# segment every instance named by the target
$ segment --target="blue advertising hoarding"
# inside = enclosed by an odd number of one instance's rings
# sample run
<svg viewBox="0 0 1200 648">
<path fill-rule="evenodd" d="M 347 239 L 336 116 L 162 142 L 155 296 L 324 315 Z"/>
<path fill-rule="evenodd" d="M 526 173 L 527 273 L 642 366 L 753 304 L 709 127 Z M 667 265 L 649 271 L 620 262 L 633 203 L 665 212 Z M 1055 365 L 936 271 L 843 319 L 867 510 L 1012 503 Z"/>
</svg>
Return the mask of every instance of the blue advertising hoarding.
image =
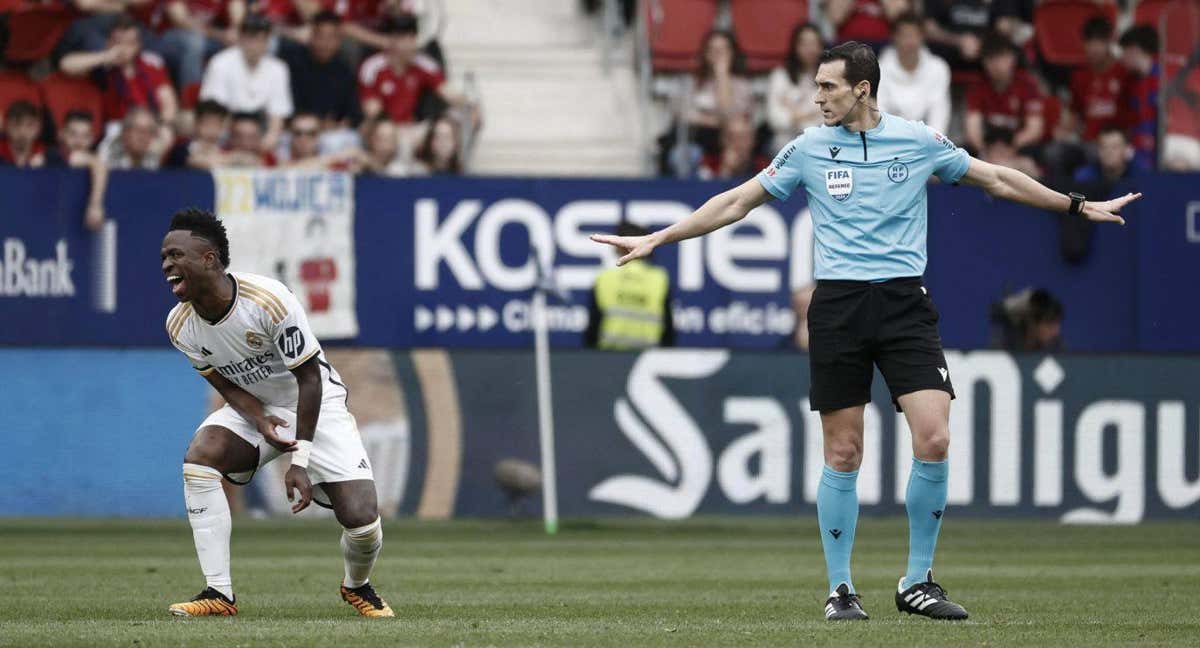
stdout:
<svg viewBox="0 0 1200 648">
<path fill-rule="evenodd" d="M 355 179 L 354 266 L 358 335 L 344 341 L 356 346 L 491 348 L 530 346 L 530 300 L 539 260 L 552 268 L 566 301 L 551 300 L 552 344 L 561 348 L 581 346 L 591 282 L 614 255 L 586 238 L 589 233 L 609 230 L 623 218 L 656 228 L 684 217 L 725 185 L 704 182 L 453 178 Z M 943 315 L 942 334 L 947 347 L 980 348 L 989 343 L 988 306 L 1009 291 L 1044 285 L 1065 303 L 1064 335 L 1068 349 L 1090 351 L 1200 351 L 1200 302 L 1188 297 L 1192 277 L 1200 275 L 1200 200 L 1191 188 L 1195 175 L 1157 175 L 1137 181 L 1146 198 L 1128 211 L 1128 227 L 1098 226 L 1089 257 L 1074 267 L 1060 260 L 1057 216 L 990 199 L 975 187 L 930 186 L 928 285 Z M 166 346 L 161 322 L 173 302 L 159 271 L 157 251 L 170 213 L 180 206 L 213 206 L 212 177 L 196 172 L 113 172 L 106 207 L 114 225 L 98 235 L 81 227 L 88 178 L 81 172 L 0 170 L 6 205 L 0 221 L 0 344 Z M 670 271 L 679 346 L 772 349 L 788 346 L 794 319 L 788 293 L 808 279 L 811 265 L 803 196 L 761 207 L 738 226 L 658 251 L 655 260 Z"/>
</svg>

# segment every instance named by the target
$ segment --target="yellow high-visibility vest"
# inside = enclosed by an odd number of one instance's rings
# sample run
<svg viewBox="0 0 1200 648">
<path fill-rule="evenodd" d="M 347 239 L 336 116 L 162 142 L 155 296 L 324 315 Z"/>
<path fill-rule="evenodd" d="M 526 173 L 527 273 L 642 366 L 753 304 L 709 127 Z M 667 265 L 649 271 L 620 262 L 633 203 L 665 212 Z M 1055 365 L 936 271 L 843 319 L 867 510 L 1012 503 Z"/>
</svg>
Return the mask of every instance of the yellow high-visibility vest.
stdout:
<svg viewBox="0 0 1200 648">
<path fill-rule="evenodd" d="M 620 267 L 607 269 L 598 276 L 594 290 L 597 306 L 603 317 L 599 326 L 598 348 L 610 350 L 631 350 L 648 348 L 659 345 L 664 329 L 665 302 L 669 288 L 669 279 L 666 270 L 638 259 Z"/>
</svg>

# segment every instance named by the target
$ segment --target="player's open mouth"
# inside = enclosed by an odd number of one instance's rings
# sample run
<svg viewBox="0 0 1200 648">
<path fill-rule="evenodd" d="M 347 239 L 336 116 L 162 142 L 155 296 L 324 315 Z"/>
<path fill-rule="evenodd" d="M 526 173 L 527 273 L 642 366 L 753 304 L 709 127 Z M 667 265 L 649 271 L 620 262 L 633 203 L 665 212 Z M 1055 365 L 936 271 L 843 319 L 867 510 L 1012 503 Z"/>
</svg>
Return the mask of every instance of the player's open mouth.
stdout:
<svg viewBox="0 0 1200 648">
<path fill-rule="evenodd" d="M 181 295 L 185 287 L 185 283 L 182 277 L 176 274 L 177 275 L 171 275 L 167 277 L 167 281 L 172 287 L 172 292 L 177 296 Z"/>
</svg>

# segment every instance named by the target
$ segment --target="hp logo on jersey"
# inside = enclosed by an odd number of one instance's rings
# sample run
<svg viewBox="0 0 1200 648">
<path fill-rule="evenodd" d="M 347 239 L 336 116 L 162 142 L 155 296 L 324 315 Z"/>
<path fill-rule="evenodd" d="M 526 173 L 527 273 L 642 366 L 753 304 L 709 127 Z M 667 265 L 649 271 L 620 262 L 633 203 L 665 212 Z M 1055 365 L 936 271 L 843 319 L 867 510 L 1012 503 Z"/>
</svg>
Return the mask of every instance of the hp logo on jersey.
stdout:
<svg viewBox="0 0 1200 648">
<path fill-rule="evenodd" d="M 853 187 L 853 181 L 852 170 L 849 168 L 838 168 L 825 171 L 825 176 L 828 194 L 834 199 L 838 201 L 844 201 L 848 199 L 851 194 Z"/>
<path fill-rule="evenodd" d="M 278 345 L 283 354 L 288 358 L 295 359 L 300 356 L 305 347 L 305 341 L 304 336 L 298 327 L 288 327 L 278 340 Z"/>
</svg>

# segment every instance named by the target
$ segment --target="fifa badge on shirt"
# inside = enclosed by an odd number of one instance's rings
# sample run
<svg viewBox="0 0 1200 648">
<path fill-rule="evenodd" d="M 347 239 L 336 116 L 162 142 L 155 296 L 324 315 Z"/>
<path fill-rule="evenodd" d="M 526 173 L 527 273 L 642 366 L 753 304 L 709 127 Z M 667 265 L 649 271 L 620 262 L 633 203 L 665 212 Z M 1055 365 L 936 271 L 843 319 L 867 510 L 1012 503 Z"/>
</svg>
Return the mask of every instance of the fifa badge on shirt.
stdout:
<svg viewBox="0 0 1200 648">
<path fill-rule="evenodd" d="M 844 201 L 851 195 L 853 184 L 852 169 L 847 167 L 839 167 L 825 172 L 827 191 L 832 198 L 838 201 Z"/>
</svg>

